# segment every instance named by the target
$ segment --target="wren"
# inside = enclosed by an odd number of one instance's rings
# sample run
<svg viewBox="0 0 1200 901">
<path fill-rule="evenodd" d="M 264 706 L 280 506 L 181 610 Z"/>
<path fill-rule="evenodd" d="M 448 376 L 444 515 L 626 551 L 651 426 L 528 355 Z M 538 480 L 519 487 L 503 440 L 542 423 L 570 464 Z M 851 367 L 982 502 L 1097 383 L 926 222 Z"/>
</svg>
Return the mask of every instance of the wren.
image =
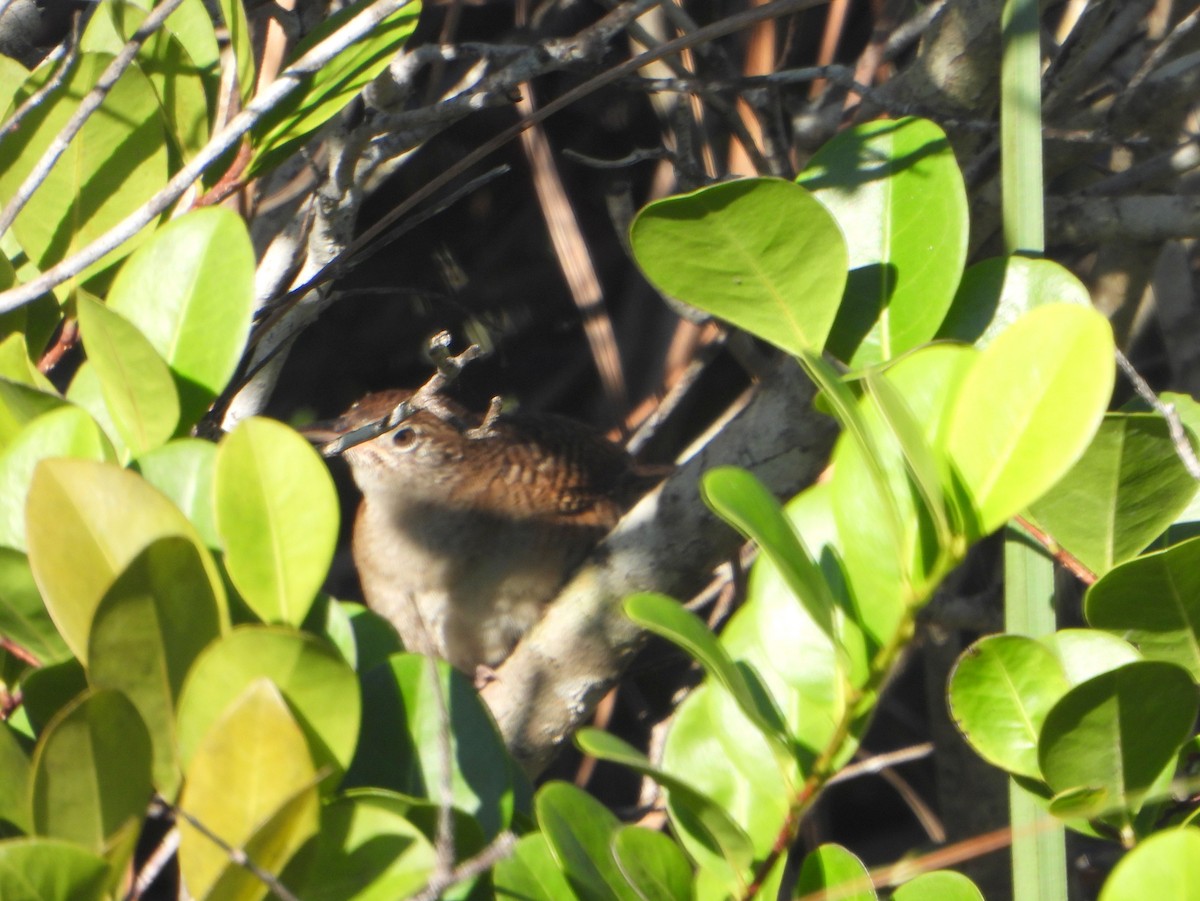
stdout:
<svg viewBox="0 0 1200 901">
<path fill-rule="evenodd" d="M 423 409 L 393 429 L 343 451 L 362 495 L 353 530 L 352 551 L 367 604 L 394 624 L 408 650 L 442 657 L 467 674 L 499 665 L 541 615 L 544 606 L 597 542 L 612 528 L 646 481 L 625 451 L 582 424 L 552 415 L 502 414 L 481 419 L 446 400 L 436 413 Z M 386 415 L 411 393 L 394 389 L 369 395 L 351 407 L 336 424 L 344 432 Z"/>
</svg>

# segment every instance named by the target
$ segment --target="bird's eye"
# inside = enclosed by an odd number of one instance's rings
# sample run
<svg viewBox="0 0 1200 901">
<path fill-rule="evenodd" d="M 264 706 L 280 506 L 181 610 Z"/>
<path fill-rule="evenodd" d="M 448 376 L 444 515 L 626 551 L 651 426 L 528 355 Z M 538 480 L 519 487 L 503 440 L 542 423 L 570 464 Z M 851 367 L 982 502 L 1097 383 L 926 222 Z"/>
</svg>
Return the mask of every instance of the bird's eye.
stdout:
<svg viewBox="0 0 1200 901">
<path fill-rule="evenodd" d="M 399 450 L 408 450 L 414 447 L 417 443 L 418 437 L 415 429 L 407 426 L 402 426 L 392 433 L 392 444 Z"/>
</svg>

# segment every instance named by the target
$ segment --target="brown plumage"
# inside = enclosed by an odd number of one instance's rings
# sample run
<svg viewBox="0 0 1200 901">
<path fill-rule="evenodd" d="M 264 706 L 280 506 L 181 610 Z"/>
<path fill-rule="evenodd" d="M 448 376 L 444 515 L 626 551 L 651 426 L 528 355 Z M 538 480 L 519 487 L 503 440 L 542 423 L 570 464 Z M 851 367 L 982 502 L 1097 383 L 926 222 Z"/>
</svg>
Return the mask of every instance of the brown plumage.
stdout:
<svg viewBox="0 0 1200 901">
<path fill-rule="evenodd" d="M 363 496 L 354 526 L 353 553 L 368 604 L 395 625 L 409 650 L 438 654 L 469 674 L 479 666 L 497 666 L 540 615 L 543 607 L 596 542 L 612 528 L 647 480 L 639 475 L 627 453 L 582 424 L 556 416 L 501 415 L 486 421 L 447 401 L 437 414 L 424 409 L 395 428 L 344 452 Z M 350 408 L 337 425 L 342 432 L 387 415 L 409 392 L 394 390 L 371 394 Z"/>
</svg>

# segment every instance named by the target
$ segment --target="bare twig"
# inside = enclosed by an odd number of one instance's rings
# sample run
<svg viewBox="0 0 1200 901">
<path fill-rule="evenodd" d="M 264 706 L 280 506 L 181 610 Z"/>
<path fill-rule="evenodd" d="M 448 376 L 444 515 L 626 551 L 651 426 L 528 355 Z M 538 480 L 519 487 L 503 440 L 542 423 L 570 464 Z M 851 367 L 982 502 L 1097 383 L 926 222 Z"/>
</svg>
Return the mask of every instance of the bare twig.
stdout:
<svg viewBox="0 0 1200 901">
<path fill-rule="evenodd" d="M 437 415 L 443 406 L 441 395 L 458 376 L 466 365 L 481 356 L 482 352 L 478 345 L 473 344 L 457 355 L 450 355 L 448 350 L 451 339 L 449 332 L 442 332 L 431 339 L 430 350 L 438 369 L 424 385 L 403 401 L 396 405 L 389 414 L 344 434 L 320 447 L 318 452 L 327 457 L 336 457 L 352 447 L 361 444 L 389 431 L 421 410 L 429 410 Z"/>
<path fill-rule="evenodd" d="M 243 849 L 233 847 L 199 820 L 177 805 L 169 805 L 176 817 L 181 818 L 224 852 L 235 865 L 241 866 L 262 882 L 283 901 L 301 901 L 298 897 L 280 882 L 277 876 L 255 863 Z"/>
<path fill-rule="evenodd" d="M 105 69 L 92 89 L 83 97 L 75 111 L 54 138 L 0 213 L 0 236 L 6 232 L 37 189 L 42 185 L 51 170 L 90 117 L 100 106 L 120 77 L 132 64 L 143 43 L 158 30 L 169 15 L 180 6 L 183 0 L 162 0 L 147 17 Z"/>
<path fill-rule="evenodd" d="M 770 3 L 726 18 L 697 30 L 693 33 L 664 43 L 599 74 L 568 91 L 543 106 L 531 116 L 522 119 L 466 155 L 455 164 L 427 182 L 355 239 L 349 248 L 328 264 L 336 270 L 361 247 L 371 242 L 393 224 L 462 173 L 506 144 L 526 129 L 567 107 L 600 88 L 633 74 L 651 62 L 668 57 L 686 47 L 695 46 L 738 31 L 755 22 L 824 4 L 828 0 L 776 0 Z M 328 267 L 296 290 L 307 291 L 330 278 L 330 271 Z M 4 309 L 4 295 L 0 293 L 0 312 Z"/>
<path fill-rule="evenodd" d="M 48 55 L 45 62 L 61 61 L 49 79 L 26 99 L 0 128 L 0 140 L 15 132 L 27 115 L 40 105 L 49 94 L 64 83 L 77 58 L 80 32 L 78 14 L 72 19 L 72 26 L 66 39 Z"/>
<path fill-rule="evenodd" d="M 496 863 L 510 855 L 516 842 L 516 836 L 511 832 L 506 830 L 498 835 L 480 852 L 457 867 L 442 881 L 433 880 L 418 894 L 414 897 L 414 901 L 436 901 L 449 887 L 474 877 L 494 867 Z"/>
<path fill-rule="evenodd" d="M 143 864 L 126 896 L 126 901 L 137 901 L 149 888 L 178 850 L 180 839 L 180 833 L 178 827 L 173 825 L 162 838 L 152 853 Z"/>
<path fill-rule="evenodd" d="M 1156 412 L 1166 420 L 1171 438 L 1177 454 L 1190 475 L 1195 479 L 1200 480 L 1200 463 L 1191 444 L 1178 414 L 1173 405 L 1162 401 L 1121 351 L 1117 350 L 1116 354 L 1118 365 L 1129 380 L 1137 394 Z"/>
</svg>

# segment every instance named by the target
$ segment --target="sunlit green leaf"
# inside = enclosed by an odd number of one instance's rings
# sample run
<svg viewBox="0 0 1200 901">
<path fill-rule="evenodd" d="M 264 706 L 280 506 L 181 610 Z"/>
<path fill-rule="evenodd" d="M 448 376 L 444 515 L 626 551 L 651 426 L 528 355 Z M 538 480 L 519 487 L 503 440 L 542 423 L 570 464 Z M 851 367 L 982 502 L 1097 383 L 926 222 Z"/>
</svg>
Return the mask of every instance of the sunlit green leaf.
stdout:
<svg viewBox="0 0 1200 901">
<path fill-rule="evenodd" d="M 1200 829 L 1192 828 L 1164 829 L 1140 843 L 1119 861 L 1101 890 L 1098 901 L 1145 901 L 1151 899 L 1190 901 L 1197 897 L 1197 888 L 1200 884 Z"/>
<path fill-rule="evenodd" d="M 142 71 L 131 67 L 116 83 L 95 115 L 91 116 L 17 218 L 12 229 L 25 252 L 43 270 L 87 245 L 140 206 L 165 185 L 167 178 L 167 149 L 154 91 Z M 0 143 L 0 196 L 11 197 L 112 59 L 108 54 L 82 53 L 67 79 L 25 118 L 20 128 Z M 132 250 L 150 231 L 145 231 L 84 271 L 85 279 Z M 49 77 L 44 67 L 34 72 L 13 101 L 20 104 Z"/>
<path fill-rule="evenodd" d="M 951 675 L 949 690 L 950 708 L 956 723 L 977 753 L 993 764 L 1013 773 L 1035 779 L 1043 778 L 1038 763 L 1038 736 L 1047 713 L 1069 688 L 1062 666 L 1050 650 L 1033 639 L 1017 635 L 995 635 L 978 641 L 960 657 Z"/>
<path fill-rule="evenodd" d="M 1063 303 L 1035 308 L 1000 335 L 983 352 L 968 374 L 955 402 L 945 444 L 966 492 L 975 505 L 979 535 L 990 533 L 1044 494 L 1082 455 L 1100 423 L 1111 395 L 1115 372 L 1112 330 L 1102 315 L 1090 309 Z"/>
<path fill-rule="evenodd" d="M 7 448 L 27 424 L 41 415 L 67 403 L 61 396 L 43 391 L 5 378 L 0 378 L 0 448 Z"/>
<path fill-rule="evenodd" d="M 217 528 L 224 543 L 226 567 L 236 587 L 255 613 L 266 622 L 302 623 L 324 580 L 335 548 L 338 530 L 338 505 L 336 493 L 325 465 L 309 443 L 284 424 L 260 417 L 243 421 L 221 441 L 217 454 L 214 483 Z"/>
<path fill-rule="evenodd" d="M 670 640 L 684 649 L 704 666 L 708 675 L 717 680 L 736 702 L 743 713 L 770 740 L 786 745 L 789 741 L 786 728 L 770 697 L 762 691 L 761 686 L 750 680 L 746 671 L 738 667 L 701 620 L 677 602 L 663 595 L 651 593 L 639 593 L 625 600 L 625 613 L 640 625 Z"/>
<path fill-rule="evenodd" d="M 742 872 L 753 858 L 753 850 L 745 833 L 722 808 L 682 778 L 653 765 L 642 753 L 611 733 L 587 727 L 576 734 L 576 744 L 588 755 L 619 764 L 652 779 L 666 790 L 677 815 L 687 824 L 688 835 L 699 841 L 708 852 L 723 860 L 731 872 Z"/>
<path fill-rule="evenodd" d="M 787 351 L 821 350 L 832 325 L 846 280 L 846 245 L 836 222 L 819 202 L 801 187 L 779 179 L 751 178 L 718 184 L 649 204 L 634 219 L 630 237 L 637 263 L 660 291 L 726 320 Z"/>
<path fill-rule="evenodd" d="M 318 828 L 319 806 L 316 774 L 305 737 L 282 696 L 268 678 L 252 680 L 204 735 L 189 763 L 179 806 L 186 814 L 180 821 L 179 867 L 189 894 L 198 901 L 256 901 L 266 895 L 268 886 L 235 861 L 223 849 L 193 825 L 196 820 L 228 846 L 244 850 L 258 866 L 276 874 Z"/>
<path fill-rule="evenodd" d="M 892 895 L 893 901 L 984 901 L 984 896 L 971 880 L 963 874 L 948 870 L 924 873 L 902 885 Z"/>
<path fill-rule="evenodd" d="M 183 438 L 174 440 L 136 459 L 135 467 L 148 482 L 167 496 L 194 526 L 208 548 L 218 548 L 220 543 L 216 528 L 213 506 L 213 478 L 217 448 L 212 442 L 194 438 Z"/>
<path fill-rule="evenodd" d="M 37 463 L 43 459 L 55 457 L 70 457 L 112 462 L 115 458 L 115 451 L 93 419 L 85 412 L 74 406 L 65 406 L 46 413 L 26 425 L 0 457 L 0 545 L 26 551 L 25 524 L 25 506 L 31 478 Z"/>
<path fill-rule="evenodd" d="M 46 604 L 64 640 L 75 655 L 86 663 L 88 637 L 95 610 L 113 582 L 142 549 L 159 538 L 178 536 L 196 544 L 209 582 L 224 607 L 224 589 L 215 565 L 192 526 L 171 502 L 136 474 L 107 463 L 73 459 L 43 460 L 35 469 L 27 504 L 27 538 L 31 568 Z"/>
<path fill-rule="evenodd" d="M 70 652 L 51 619 L 35 583 L 26 555 L 12 549 L 0 547 L 0 633 L 15 644 L 31 653 L 43 664 L 58 662 L 70 656 Z"/>
<path fill-rule="evenodd" d="M 338 113 L 373 79 L 386 67 L 415 29 L 421 8 L 420 3 L 414 0 L 378 23 L 369 34 L 338 54 L 315 74 L 307 78 L 301 88 L 271 110 L 252 132 L 256 154 L 250 166 L 251 174 L 258 174 L 276 165 Z M 326 38 L 369 5 L 364 3 L 350 5 L 331 16 L 315 28 L 298 43 L 293 53 L 294 60 Z"/>
<path fill-rule="evenodd" d="M 173 434 L 179 421 L 179 399 L 166 364 L 150 343 L 132 323 L 98 302 L 80 294 L 76 301 L 81 336 L 90 361 L 99 380 L 106 406 L 125 445 L 136 456 L 160 446 Z"/>
<path fill-rule="evenodd" d="M 940 127 L 927 119 L 874 120 L 843 131 L 821 148 L 796 179 L 829 209 L 847 237 L 850 273 L 830 339 L 830 351 L 857 368 L 892 358 L 933 338 L 949 308 L 966 259 L 968 214 L 965 187 L 952 149 Z"/>
<path fill-rule="evenodd" d="M 1069 686 L 1075 686 L 1102 673 L 1142 659 L 1142 655 L 1127 641 L 1102 631 L 1081 628 L 1077 629 L 1061 629 L 1039 640 L 1060 660 Z"/>
<path fill-rule="evenodd" d="M 330 646 L 310 635 L 282 627 L 241 626 L 203 650 L 190 670 L 177 706 L 179 756 L 186 770 L 201 741 L 230 705 L 254 681 L 264 676 L 277 686 L 296 715 L 315 764 L 321 768 L 325 787 L 332 789 L 349 764 L 358 741 L 361 704 L 356 676 Z"/>
<path fill-rule="evenodd" d="M 232 211 L 218 206 L 193 211 L 165 225 L 121 267 L 108 296 L 108 306 L 136 325 L 170 367 L 179 394 L 183 425 L 195 423 L 230 380 L 245 348 L 254 302 L 255 256 L 244 221 Z"/>
<path fill-rule="evenodd" d="M 845 901 L 874 901 L 877 897 L 868 870 L 859 858 L 843 847 L 833 844 L 824 844 L 814 849 L 805 856 L 794 893 L 797 897 L 806 898 L 811 896 L 822 897 L 827 893 Z"/>
</svg>

